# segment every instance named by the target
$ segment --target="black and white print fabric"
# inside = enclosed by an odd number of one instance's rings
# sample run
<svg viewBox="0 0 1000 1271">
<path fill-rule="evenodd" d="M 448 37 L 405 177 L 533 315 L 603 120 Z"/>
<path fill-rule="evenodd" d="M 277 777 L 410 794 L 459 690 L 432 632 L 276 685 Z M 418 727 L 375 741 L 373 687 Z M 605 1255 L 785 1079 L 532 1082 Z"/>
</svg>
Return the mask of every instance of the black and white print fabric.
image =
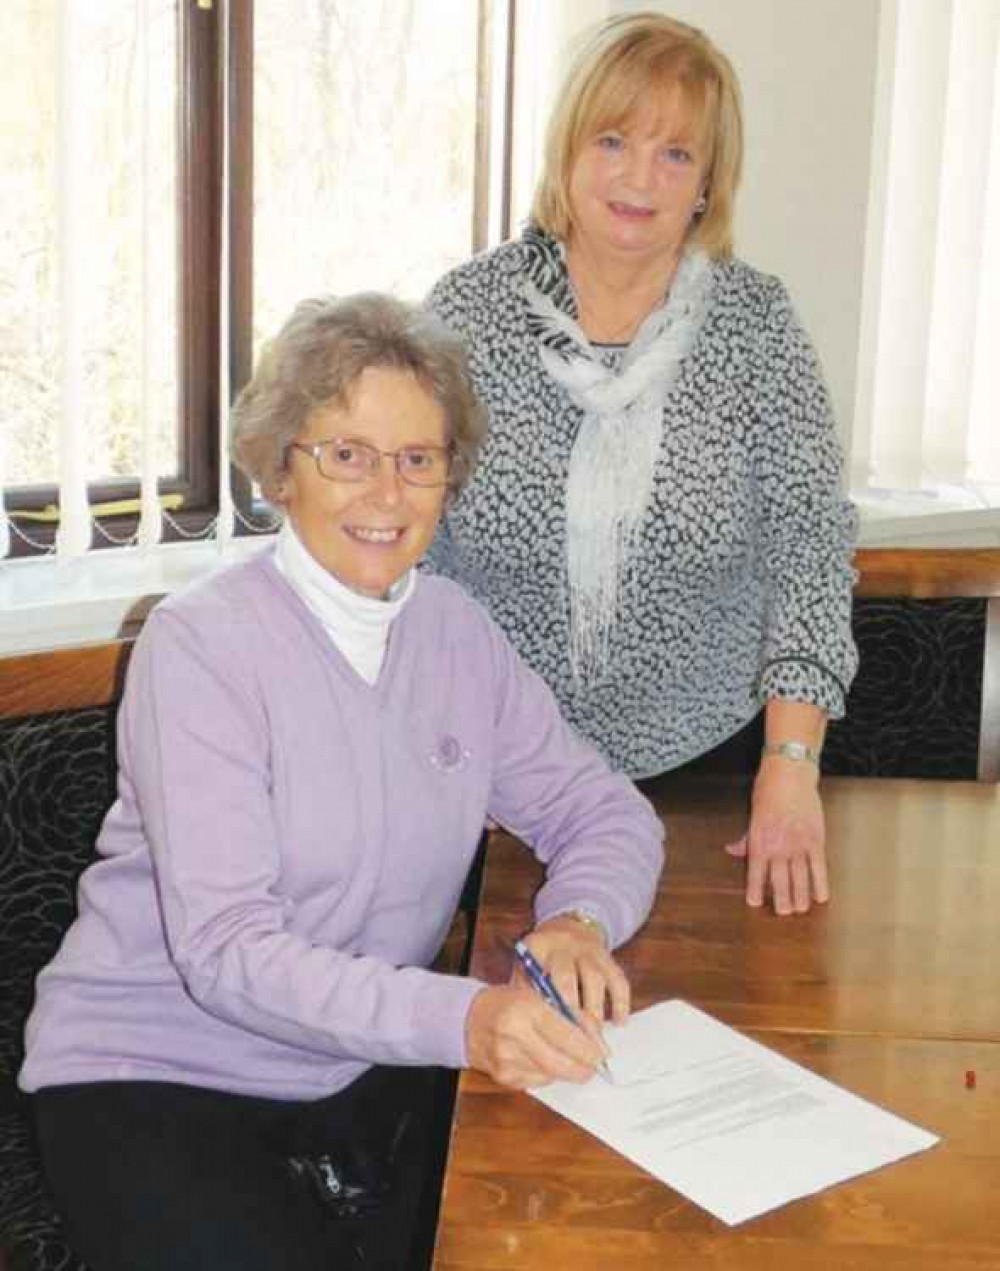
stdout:
<svg viewBox="0 0 1000 1271">
<path fill-rule="evenodd" d="M 489 409 L 490 431 L 475 479 L 450 508 L 429 555 L 429 566 L 455 579 L 486 605 L 528 663 L 550 684 L 569 720 L 620 768 L 636 778 L 662 772 L 706 751 L 742 727 L 771 697 L 812 703 L 839 718 L 857 662 L 850 626 L 855 511 L 841 495 L 841 457 L 828 396 L 816 358 L 781 283 L 734 259 L 713 261 L 711 299 L 664 403 L 662 437 L 649 504 L 621 573 L 618 612 L 606 665 L 579 678 L 570 663 L 570 609 L 567 588 L 566 491 L 572 448 L 584 414 L 543 368 L 523 289 L 525 277 L 573 317 L 575 300 L 558 243 L 530 227 L 521 239 L 482 254 L 448 274 L 433 289 L 428 304 L 467 344 L 475 389 Z"/>
</svg>

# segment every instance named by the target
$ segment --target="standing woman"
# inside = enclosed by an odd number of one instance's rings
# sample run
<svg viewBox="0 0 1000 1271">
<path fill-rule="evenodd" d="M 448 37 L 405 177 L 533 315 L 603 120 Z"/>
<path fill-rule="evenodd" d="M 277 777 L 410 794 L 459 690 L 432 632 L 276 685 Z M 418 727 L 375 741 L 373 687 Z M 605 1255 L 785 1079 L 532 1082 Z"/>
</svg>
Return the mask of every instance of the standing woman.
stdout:
<svg viewBox="0 0 1000 1271">
<path fill-rule="evenodd" d="M 621 769 L 638 779 L 671 769 L 724 743 L 764 713 L 765 737 L 747 835 L 728 850 L 748 857 L 747 900 L 788 914 L 829 898 L 817 763 L 827 720 L 841 716 L 857 662 L 850 629 L 854 513 L 839 489 L 841 460 L 828 395 L 817 360 L 781 282 L 732 257 L 732 215 L 743 157 L 739 86 L 729 62 L 702 33 L 661 14 L 614 17 L 600 28 L 572 66 L 550 121 L 544 167 L 524 235 L 449 272 L 435 287 L 428 303 L 467 343 L 475 389 L 490 411 L 490 435 L 475 481 L 449 511 L 431 552 L 431 563 L 483 600 L 524 658 L 548 681 L 568 719 Z"/>
</svg>

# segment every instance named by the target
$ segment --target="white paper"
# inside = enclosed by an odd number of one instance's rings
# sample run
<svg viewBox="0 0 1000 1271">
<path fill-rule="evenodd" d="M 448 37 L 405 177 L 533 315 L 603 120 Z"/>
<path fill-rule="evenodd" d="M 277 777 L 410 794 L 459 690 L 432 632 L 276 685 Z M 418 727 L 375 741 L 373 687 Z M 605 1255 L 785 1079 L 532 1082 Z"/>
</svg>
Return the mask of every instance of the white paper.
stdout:
<svg viewBox="0 0 1000 1271">
<path fill-rule="evenodd" d="M 634 1014 L 624 1027 L 606 1029 L 613 1083 L 595 1079 L 583 1086 L 560 1082 L 531 1092 L 539 1100 L 588 1131 L 715 1216 L 732 1225 L 934 1145 L 939 1138 L 846 1091 L 724 1025 L 683 1001 L 671 1000 Z"/>
</svg>

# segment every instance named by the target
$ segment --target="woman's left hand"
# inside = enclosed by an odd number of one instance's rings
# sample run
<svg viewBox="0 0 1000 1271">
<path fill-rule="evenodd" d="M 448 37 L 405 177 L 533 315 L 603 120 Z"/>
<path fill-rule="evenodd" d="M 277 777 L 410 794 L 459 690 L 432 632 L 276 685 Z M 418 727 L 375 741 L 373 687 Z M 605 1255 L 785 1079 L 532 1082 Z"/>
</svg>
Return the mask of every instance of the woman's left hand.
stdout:
<svg viewBox="0 0 1000 1271">
<path fill-rule="evenodd" d="M 599 1023 L 606 1019 L 606 1005 L 610 1002 L 610 1018 L 617 1024 L 625 1023 L 630 1007 L 630 987 L 627 977 L 606 948 L 598 932 L 568 915 L 559 915 L 541 923 L 523 939 L 550 977 L 567 1004 L 575 1011 L 583 1010 Z M 523 973 L 517 967 L 514 978 L 523 977 Z"/>
<path fill-rule="evenodd" d="M 725 847 L 729 854 L 747 859 L 746 899 L 749 905 L 761 906 L 769 896 L 777 914 L 807 913 L 813 901 L 823 903 L 829 899 L 823 810 L 818 788 L 818 771 L 810 764 L 777 756 L 763 759 L 754 786 L 749 830 L 739 841 Z"/>
</svg>

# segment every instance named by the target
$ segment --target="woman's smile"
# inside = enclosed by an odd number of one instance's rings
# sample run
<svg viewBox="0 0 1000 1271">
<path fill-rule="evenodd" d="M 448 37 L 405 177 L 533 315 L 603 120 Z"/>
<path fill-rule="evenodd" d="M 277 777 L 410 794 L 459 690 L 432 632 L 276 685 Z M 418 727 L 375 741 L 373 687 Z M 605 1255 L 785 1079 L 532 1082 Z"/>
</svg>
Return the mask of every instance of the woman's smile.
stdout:
<svg viewBox="0 0 1000 1271">
<path fill-rule="evenodd" d="M 358 526 L 344 526 L 345 531 L 350 537 L 372 545 L 393 545 L 401 539 L 405 532 L 403 528 L 390 529 Z"/>
<path fill-rule="evenodd" d="M 615 200 L 608 203 L 609 209 L 617 216 L 629 219 L 636 219 L 640 220 L 650 218 L 655 214 L 653 208 L 637 205 L 632 203 Z"/>
</svg>

